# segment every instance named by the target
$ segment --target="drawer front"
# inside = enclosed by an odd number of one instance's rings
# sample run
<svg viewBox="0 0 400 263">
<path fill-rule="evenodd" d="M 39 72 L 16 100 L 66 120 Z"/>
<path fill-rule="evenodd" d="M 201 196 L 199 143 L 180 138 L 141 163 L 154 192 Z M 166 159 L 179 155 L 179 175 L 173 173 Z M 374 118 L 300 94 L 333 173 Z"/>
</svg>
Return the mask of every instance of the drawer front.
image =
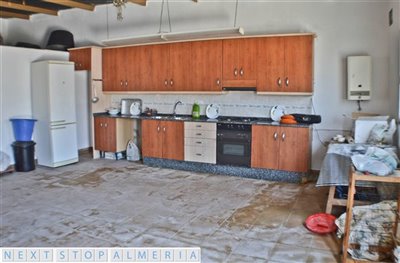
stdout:
<svg viewBox="0 0 400 263">
<path fill-rule="evenodd" d="M 185 161 L 198 162 L 216 164 L 216 147 L 211 147 L 191 146 L 185 146 Z"/>
<path fill-rule="evenodd" d="M 202 130 L 185 129 L 185 138 L 191 138 L 208 139 L 216 139 L 216 131 Z"/>
<path fill-rule="evenodd" d="M 185 122 L 185 131 L 186 129 L 193 130 L 201 130 L 212 131 L 216 132 L 216 123 L 197 122 L 196 122 Z"/>
<path fill-rule="evenodd" d="M 195 138 L 185 137 L 184 142 L 185 140 L 185 146 L 189 146 L 206 147 L 216 147 L 216 141 L 215 139 L 211 139 Z"/>
</svg>

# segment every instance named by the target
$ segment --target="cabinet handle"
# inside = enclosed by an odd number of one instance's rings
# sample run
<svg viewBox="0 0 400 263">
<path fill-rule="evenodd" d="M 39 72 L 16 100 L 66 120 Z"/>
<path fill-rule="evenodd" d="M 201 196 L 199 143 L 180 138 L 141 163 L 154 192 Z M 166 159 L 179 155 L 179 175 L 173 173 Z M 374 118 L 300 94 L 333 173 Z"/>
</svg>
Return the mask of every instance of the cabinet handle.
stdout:
<svg viewBox="0 0 400 263">
<path fill-rule="evenodd" d="M 166 131 L 166 127 L 163 127 L 163 131 L 165 134 Z"/>
<path fill-rule="evenodd" d="M 100 123 L 100 127 L 103 127 L 103 123 Z"/>
<path fill-rule="evenodd" d="M 244 75 L 244 71 L 242 67 L 240 70 L 240 76 L 243 76 Z"/>
<path fill-rule="evenodd" d="M 126 88 L 128 85 L 128 81 L 126 79 L 125 84 Z"/>
<path fill-rule="evenodd" d="M 220 79 L 217 79 L 216 82 L 217 86 L 220 86 Z"/>
<path fill-rule="evenodd" d="M 174 82 L 172 78 L 170 81 L 170 85 L 173 86 Z"/>
<path fill-rule="evenodd" d="M 164 82 L 165 86 L 168 86 L 168 80 L 165 80 Z"/>
<path fill-rule="evenodd" d="M 160 130 L 160 126 L 157 126 L 157 132 L 161 131 Z"/>
<path fill-rule="evenodd" d="M 280 88 L 282 83 L 280 76 L 277 80 L 277 84 Z"/>
<path fill-rule="evenodd" d="M 285 82 L 285 83 L 288 88 L 289 84 L 289 80 L 288 77 L 286 77 Z"/>
<path fill-rule="evenodd" d="M 273 136 L 275 141 L 276 140 L 277 140 L 278 135 L 276 131 Z"/>
<path fill-rule="evenodd" d="M 107 127 L 109 125 L 106 123 L 105 122 L 104 127 Z"/>
<path fill-rule="evenodd" d="M 238 75 L 238 71 L 235 67 L 234 72 L 234 76 L 237 76 Z"/>
<path fill-rule="evenodd" d="M 282 141 L 285 141 L 286 135 L 285 133 L 282 133 Z"/>
<path fill-rule="evenodd" d="M 122 87 L 123 85 L 123 81 L 121 79 L 120 84 Z"/>
</svg>

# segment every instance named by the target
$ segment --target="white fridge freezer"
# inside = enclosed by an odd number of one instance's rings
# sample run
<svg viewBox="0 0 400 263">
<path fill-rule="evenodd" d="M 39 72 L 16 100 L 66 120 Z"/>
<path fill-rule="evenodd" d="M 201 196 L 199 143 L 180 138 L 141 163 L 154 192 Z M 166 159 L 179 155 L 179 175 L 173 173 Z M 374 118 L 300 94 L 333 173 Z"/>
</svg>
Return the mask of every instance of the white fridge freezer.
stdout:
<svg viewBox="0 0 400 263">
<path fill-rule="evenodd" d="M 32 110 L 34 118 L 38 119 L 34 132 L 34 139 L 36 142 L 36 155 L 39 165 L 51 167 L 56 167 L 72 163 L 78 162 L 77 130 L 76 117 L 74 69 L 74 63 L 66 61 L 40 61 L 32 63 L 31 71 L 32 89 Z"/>
</svg>

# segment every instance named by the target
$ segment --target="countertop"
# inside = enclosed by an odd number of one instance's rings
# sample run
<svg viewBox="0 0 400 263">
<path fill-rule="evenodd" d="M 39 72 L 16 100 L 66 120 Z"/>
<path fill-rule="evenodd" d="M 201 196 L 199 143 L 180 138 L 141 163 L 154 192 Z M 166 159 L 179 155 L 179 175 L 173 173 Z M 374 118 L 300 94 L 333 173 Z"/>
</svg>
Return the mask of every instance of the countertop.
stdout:
<svg viewBox="0 0 400 263">
<path fill-rule="evenodd" d="M 300 123 L 296 124 L 282 124 L 278 122 L 273 121 L 269 118 L 260 118 L 261 120 L 254 121 L 248 122 L 234 121 L 230 121 L 215 119 L 209 119 L 203 115 L 198 119 L 194 119 L 189 115 L 176 115 L 176 117 L 173 117 L 172 114 L 159 114 L 155 116 L 139 115 L 123 115 L 119 114 L 115 115 L 108 114 L 107 112 L 103 112 L 99 113 L 94 113 L 93 116 L 96 117 L 122 118 L 126 119 L 147 120 L 152 120 L 175 121 L 181 121 L 200 122 L 217 123 L 240 124 L 248 124 L 252 125 L 254 124 L 259 125 L 276 126 L 299 127 L 304 127 L 306 128 L 312 126 L 309 124 L 304 124 Z"/>
</svg>

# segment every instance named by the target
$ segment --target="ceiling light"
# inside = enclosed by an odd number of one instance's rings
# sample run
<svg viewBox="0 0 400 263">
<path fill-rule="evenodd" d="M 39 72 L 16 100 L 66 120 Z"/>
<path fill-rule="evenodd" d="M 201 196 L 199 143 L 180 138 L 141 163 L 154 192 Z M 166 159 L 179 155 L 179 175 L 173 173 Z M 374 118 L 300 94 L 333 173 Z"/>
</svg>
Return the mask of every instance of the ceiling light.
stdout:
<svg viewBox="0 0 400 263">
<path fill-rule="evenodd" d="M 193 31 L 180 32 L 168 33 L 162 33 L 151 35 L 144 35 L 132 37 L 119 38 L 106 40 L 102 41 L 104 45 L 109 46 L 117 46 L 130 45 L 150 43 L 158 43 L 168 41 L 198 40 L 215 39 L 222 38 L 239 36 L 244 35 L 244 30 L 241 26 L 237 28 L 225 28 L 205 30 Z"/>
</svg>

